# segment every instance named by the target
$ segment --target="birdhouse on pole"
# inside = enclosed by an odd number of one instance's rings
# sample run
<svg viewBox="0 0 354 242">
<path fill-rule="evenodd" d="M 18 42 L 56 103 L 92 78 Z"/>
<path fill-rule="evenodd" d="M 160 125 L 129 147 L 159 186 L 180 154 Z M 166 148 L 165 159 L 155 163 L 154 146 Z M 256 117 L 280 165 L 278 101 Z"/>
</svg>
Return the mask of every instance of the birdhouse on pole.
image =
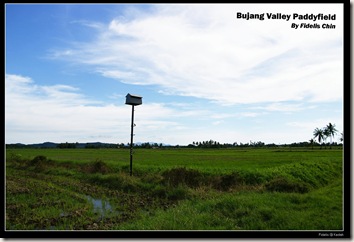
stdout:
<svg viewBox="0 0 354 242">
<path fill-rule="evenodd" d="M 126 100 L 125 104 L 130 105 L 132 106 L 132 110 L 131 127 L 131 134 L 130 151 L 130 176 L 132 176 L 132 172 L 133 154 L 133 139 L 134 133 L 133 135 L 134 121 L 134 106 L 141 105 L 142 103 L 142 97 L 137 95 L 133 95 L 128 93 L 126 96 Z"/>
<path fill-rule="evenodd" d="M 130 105 L 135 105 L 133 106 L 141 105 L 142 103 L 142 97 L 137 95 L 129 94 L 129 92 L 126 96 L 126 100 L 125 104 Z"/>
</svg>

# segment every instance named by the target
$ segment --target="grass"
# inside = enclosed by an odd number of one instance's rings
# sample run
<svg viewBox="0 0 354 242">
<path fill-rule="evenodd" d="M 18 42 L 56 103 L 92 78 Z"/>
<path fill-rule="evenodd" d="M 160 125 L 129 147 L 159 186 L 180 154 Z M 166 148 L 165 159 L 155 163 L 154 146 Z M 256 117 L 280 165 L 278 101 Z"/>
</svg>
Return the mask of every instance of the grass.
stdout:
<svg viewBox="0 0 354 242">
<path fill-rule="evenodd" d="M 165 149 L 151 150 L 139 149 L 135 151 L 133 165 L 133 176 L 129 176 L 129 149 L 8 149 L 6 153 L 6 230 L 181 230 L 341 230 L 343 213 L 342 208 L 342 150 L 278 149 Z M 109 204 L 108 212 L 97 208 L 96 200 L 101 207 Z"/>
<path fill-rule="evenodd" d="M 219 194 L 206 200 L 195 199 L 182 202 L 178 206 L 168 210 L 158 210 L 153 214 L 145 214 L 133 221 L 119 226 L 119 229 L 134 230 L 200 230 L 201 228 L 207 230 L 342 230 L 342 215 L 341 184 L 339 180 L 333 184 L 307 194 L 289 193 L 244 191 L 233 193 Z"/>
<path fill-rule="evenodd" d="M 341 159 L 342 151 L 334 149 L 320 150 L 298 149 L 291 149 L 196 149 L 135 149 L 133 157 L 133 172 L 146 171 L 156 172 L 176 167 L 183 167 L 200 170 L 204 172 L 215 173 L 227 173 L 236 170 L 251 170 L 278 167 L 276 166 L 316 160 Z M 85 164 L 89 161 L 103 160 L 107 165 L 122 168 L 129 166 L 129 149 L 28 149 L 10 149 L 6 151 L 7 155 L 19 153 L 25 158 L 32 159 L 37 156 L 42 155 L 59 162 L 68 162 L 78 164 Z"/>
</svg>

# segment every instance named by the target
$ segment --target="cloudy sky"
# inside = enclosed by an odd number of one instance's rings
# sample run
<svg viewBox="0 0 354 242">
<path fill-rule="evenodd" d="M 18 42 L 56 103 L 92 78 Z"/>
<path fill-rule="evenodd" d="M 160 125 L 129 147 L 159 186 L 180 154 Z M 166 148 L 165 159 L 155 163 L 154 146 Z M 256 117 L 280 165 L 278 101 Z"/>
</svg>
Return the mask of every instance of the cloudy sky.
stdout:
<svg viewBox="0 0 354 242">
<path fill-rule="evenodd" d="M 185 145 L 195 141 L 214 140 L 224 143 L 259 141 L 278 144 L 308 141 L 316 127 L 321 128 L 330 122 L 335 125 L 339 132 L 343 132 L 343 4 L 123 4 L 6 4 L 5 12 L 5 143 L 73 142 L 96 142 L 128 143 L 130 139 L 131 106 L 124 105 L 127 92 L 143 96 L 143 105 L 135 107 L 135 141 Z M 240 19 L 236 17 L 238 12 L 245 14 L 278 13 L 291 16 L 289 21 L 282 19 Z M 294 14 L 335 15 L 335 20 L 300 20 L 291 18 Z M 303 23 L 318 24 L 319 28 L 290 28 L 293 23 L 299 24 Z M 322 28 L 322 24 L 331 24 L 336 28 L 328 29 Z M 333 141 L 339 141 L 339 133 Z"/>
</svg>

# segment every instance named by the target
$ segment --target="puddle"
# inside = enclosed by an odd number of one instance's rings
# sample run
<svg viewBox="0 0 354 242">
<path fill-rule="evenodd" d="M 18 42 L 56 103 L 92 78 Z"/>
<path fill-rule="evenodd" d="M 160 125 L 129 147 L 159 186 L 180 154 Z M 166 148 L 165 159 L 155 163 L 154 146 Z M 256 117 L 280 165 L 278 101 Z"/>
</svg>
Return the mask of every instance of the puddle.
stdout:
<svg viewBox="0 0 354 242">
<path fill-rule="evenodd" d="M 110 215 L 119 213 L 119 211 L 114 211 L 111 205 L 107 200 L 103 199 L 97 199 L 92 197 L 88 195 L 86 195 L 87 200 L 91 203 L 93 204 L 93 209 L 94 213 L 98 214 L 100 218 L 98 219 L 101 220 L 102 220 L 110 214 Z M 49 227 L 41 228 L 37 228 L 34 230 L 56 230 L 56 226 L 47 226 Z M 62 211 L 59 215 L 60 218 L 64 217 L 71 216 L 72 213 L 70 213 Z M 16 230 L 14 226 L 13 226 L 9 228 L 11 229 L 9 230 Z M 67 228 L 68 231 L 71 228 Z"/>
<path fill-rule="evenodd" d="M 69 213 L 61 212 L 59 216 L 60 217 L 65 217 L 71 214 Z"/>
<path fill-rule="evenodd" d="M 93 204 L 93 212 L 98 215 L 99 215 L 99 220 L 103 220 L 105 218 L 109 215 L 115 214 L 119 214 L 119 211 L 114 211 L 111 205 L 108 201 L 109 200 L 94 198 L 88 195 L 85 196 L 88 201 L 89 202 Z M 36 230 L 56 230 L 56 226 L 49 226 L 45 228 L 36 228 Z M 73 214 L 71 213 L 70 213 L 62 211 L 59 215 L 60 218 L 70 216 Z M 68 231 L 71 228 L 67 228 Z M 13 229 L 15 228 L 10 228 L 10 230 Z"/>
<path fill-rule="evenodd" d="M 88 200 L 88 201 L 92 203 L 94 207 L 94 212 L 95 212 L 101 216 L 101 218 L 105 217 L 106 216 L 113 211 L 112 207 L 108 201 L 103 199 L 97 199 L 90 196 L 86 196 Z"/>
</svg>

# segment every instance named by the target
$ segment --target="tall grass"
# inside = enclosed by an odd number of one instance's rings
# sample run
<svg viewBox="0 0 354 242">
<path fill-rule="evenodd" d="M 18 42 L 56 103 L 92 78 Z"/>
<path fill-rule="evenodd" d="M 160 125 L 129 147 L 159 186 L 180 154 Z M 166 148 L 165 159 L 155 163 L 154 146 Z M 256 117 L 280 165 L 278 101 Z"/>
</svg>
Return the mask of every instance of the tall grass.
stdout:
<svg viewBox="0 0 354 242">
<path fill-rule="evenodd" d="M 262 193 L 250 191 L 222 194 L 206 200 L 195 199 L 182 202 L 176 207 L 168 210 L 158 210 L 153 214 L 145 214 L 133 221 L 119 226 L 119 229 L 128 230 L 339 230 L 343 229 L 342 218 L 341 182 L 338 180 L 333 184 L 306 194 L 270 192 Z"/>
</svg>

